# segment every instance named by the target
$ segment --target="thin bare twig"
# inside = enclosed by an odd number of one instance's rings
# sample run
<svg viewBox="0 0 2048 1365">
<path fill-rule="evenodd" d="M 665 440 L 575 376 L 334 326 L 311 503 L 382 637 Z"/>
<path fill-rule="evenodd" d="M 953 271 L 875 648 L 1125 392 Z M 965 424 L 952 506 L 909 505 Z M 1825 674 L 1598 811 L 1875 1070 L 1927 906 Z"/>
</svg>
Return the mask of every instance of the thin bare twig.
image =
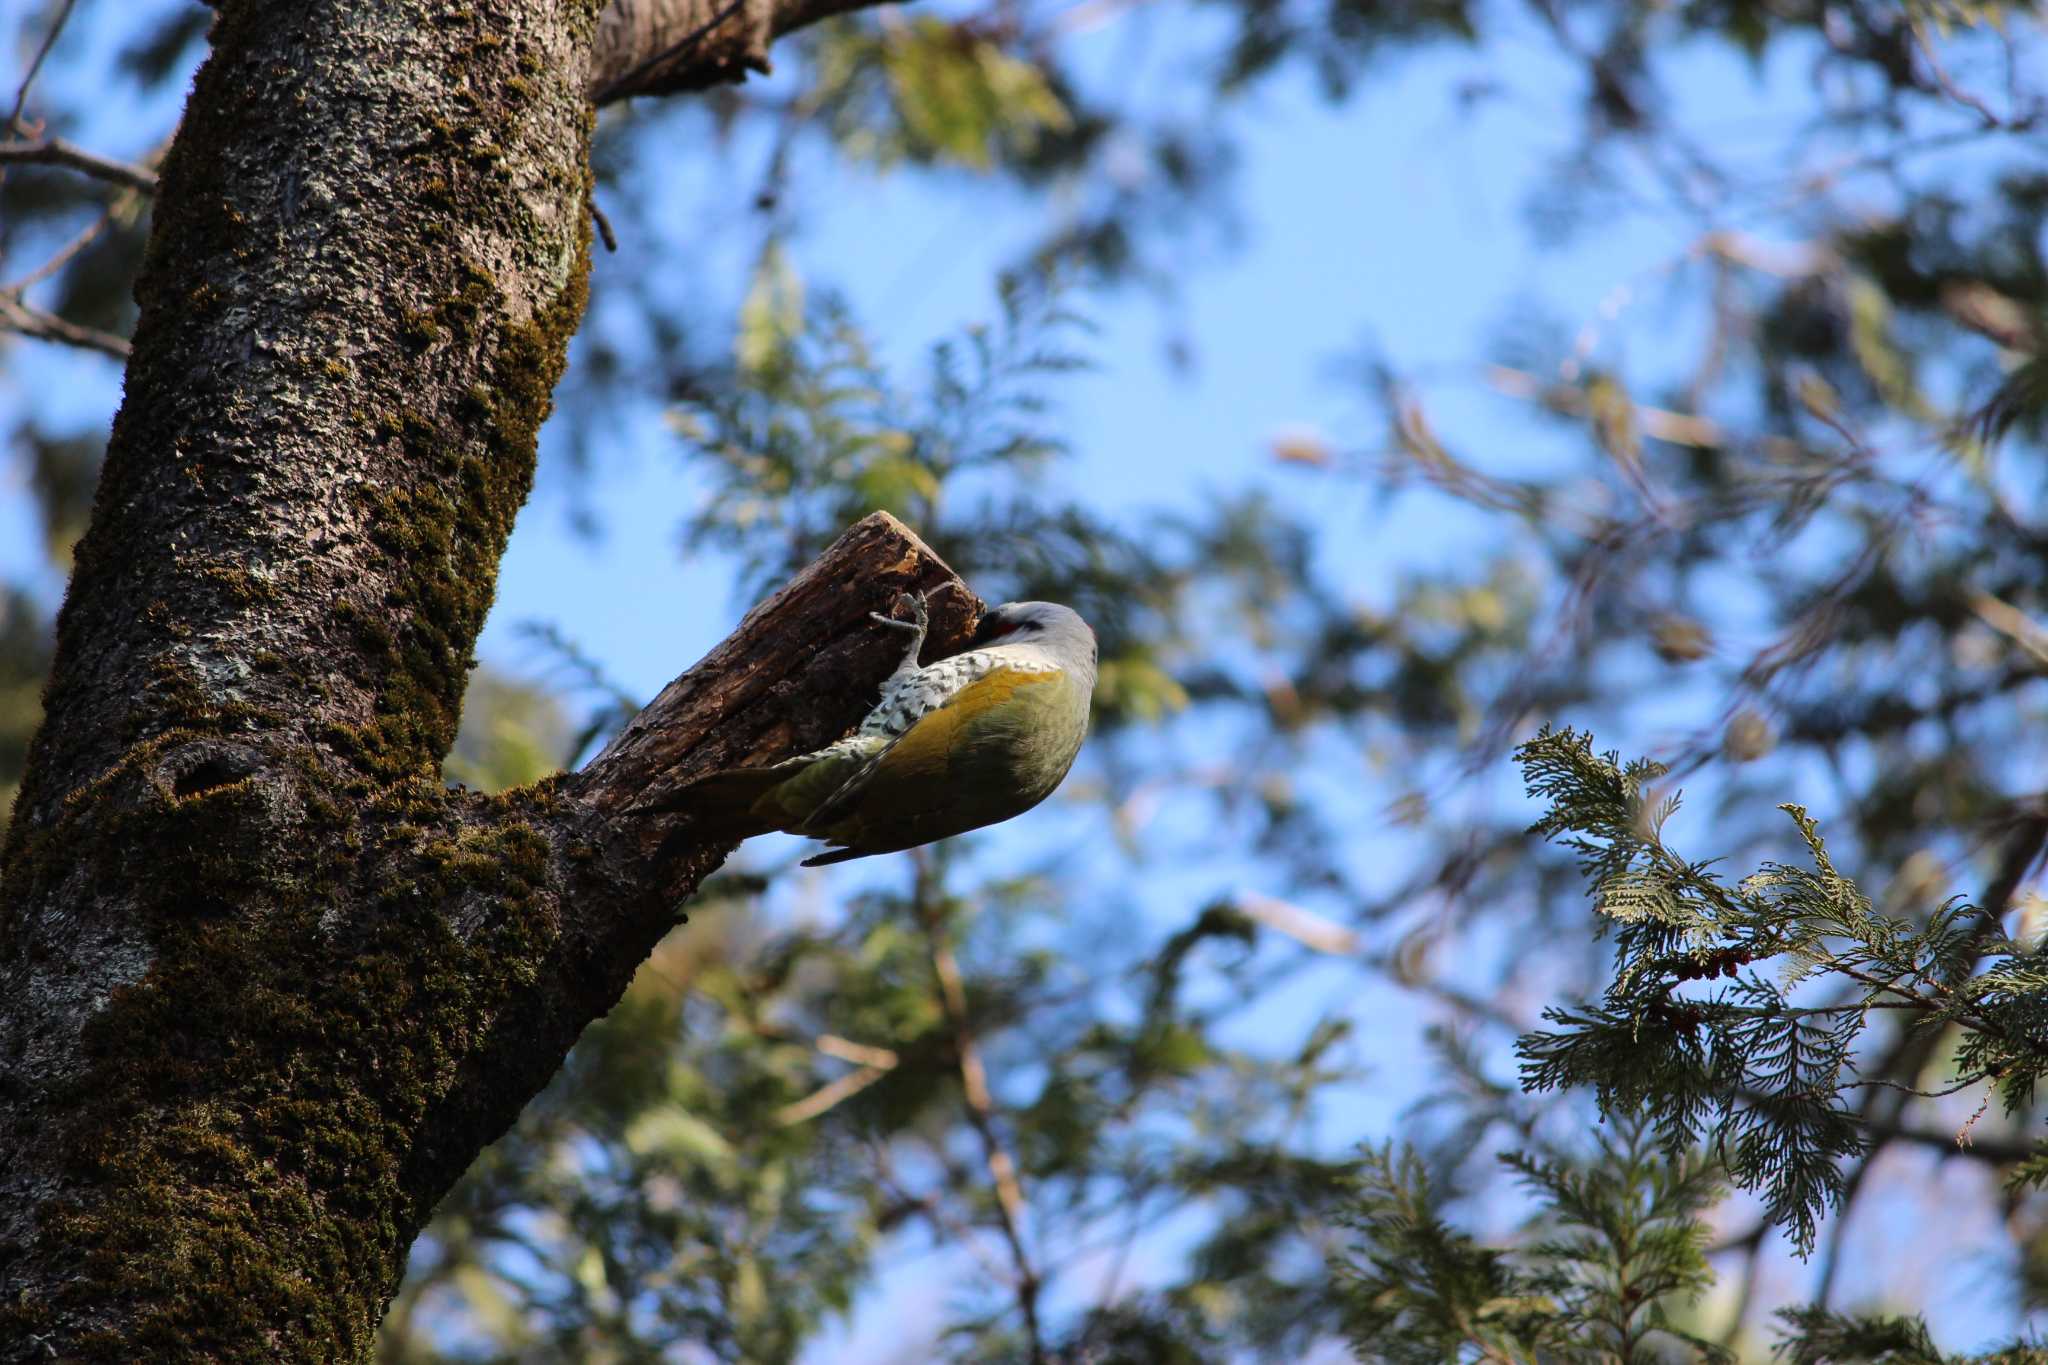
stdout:
<svg viewBox="0 0 2048 1365">
<path fill-rule="evenodd" d="M 113 334 L 78 325 L 26 303 L 8 294 L 0 294 L 0 331 L 12 331 L 25 335 L 101 352 L 124 361 L 131 351 L 127 340 Z"/>
<path fill-rule="evenodd" d="M 1045 1365 L 1047 1358 L 1037 1304 L 1042 1282 L 1024 1242 L 1025 1202 L 1015 1162 L 995 1127 L 995 1107 L 969 1016 L 961 972 L 927 892 L 928 859 L 918 856 L 916 899 L 943 1005 L 953 1031 L 958 1064 L 970 1121 L 982 1141 L 986 1165 L 995 1187 L 1000 1227 L 1015 1267 L 1018 1303 L 1027 1329 L 1031 1365 Z"/>
<path fill-rule="evenodd" d="M 1998 129 L 2008 127 L 2008 122 L 1993 111 L 1978 97 L 1955 84 L 1940 59 L 1934 45 L 1928 38 L 1919 22 L 1909 22 L 1909 29 L 1939 90 L 1951 100 L 1973 111 L 1980 119 L 1985 129 Z"/>
<path fill-rule="evenodd" d="M 0 143 L 0 163 L 37 164 L 63 166 L 95 178 L 153 195 L 157 188 L 157 176 L 146 168 L 100 156 L 61 138 L 46 137 L 30 140 Z"/>
<path fill-rule="evenodd" d="M 899 1064 L 898 1054 L 891 1049 L 861 1044 L 830 1034 L 823 1034 L 814 1040 L 816 1051 L 837 1059 L 854 1063 L 860 1068 L 828 1084 L 801 1100 L 782 1107 L 772 1115 L 779 1126 L 793 1126 L 820 1115 L 881 1079 Z"/>
<path fill-rule="evenodd" d="M 2035 1146 L 2024 1141 L 1994 1137 L 1981 1139 L 1971 1135 L 1967 1141 L 1959 1141 L 1958 1133 L 1910 1127 L 1900 1123 L 1869 1122 L 1863 1125 L 1873 1138 L 1883 1141 L 1898 1141 L 1940 1152 L 1948 1156 L 1968 1158 L 1992 1165 L 2008 1165 L 2024 1160 L 2035 1154 Z"/>
<path fill-rule="evenodd" d="M 53 276 L 100 236 L 113 221 L 115 216 L 115 207 L 111 205 L 41 265 L 13 283 L 0 288 L 0 293 L 20 296 L 29 288 Z"/>
<path fill-rule="evenodd" d="M 822 1114 L 886 1076 L 889 1071 L 876 1067 L 862 1067 L 826 1085 L 805 1098 L 778 1109 L 772 1116 L 778 1126 L 787 1127 L 805 1122 Z"/>
<path fill-rule="evenodd" d="M 887 1144 L 870 1141 L 868 1145 L 881 1189 L 907 1208 L 921 1213 L 973 1257 L 991 1282 L 1004 1279 L 1004 1271 L 976 1231 L 952 1216 L 938 1199 L 930 1195 L 912 1192 L 896 1172 Z"/>
<path fill-rule="evenodd" d="M 1314 951 L 1330 955 L 1347 956 L 1357 952 L 1360 946 L 1360 936 L 1356 931 L 1290 902 L 1256 892 L 1244 892 L 1237 897 L 1236 906 L 1243 914 Z"/>
<path fill-rule="evenodd" d="M 1743 1265 L 1735 1302 L 1719 1340 L 1723 1347 L 1732 1347 L 1743 1327 L 1755 1295 L 1763 1245 L 1772 1224 L 1767 1220 L 1756 1223 L 1746 1234 L 1729 1239 L 1707 1249 L 1705 1255 L 1712 1256 L 1733 1252 L 1742 1253 Z"/>
<path fill-rule="evenodd" d="M 2020 885 L 2037 862 L 2048 843 L 2048 811 L 2038 807 L 2026 813 L 2012 825 L 2001 853 L 1996 872 L 1981 897 L 1980 906 L 1986 917 L 1983 933 L 1987 936 L 2011 904 Z"/>
<path fill-rule="evenodd" d="M 19 279 L 0 288 L 0 294 L 10 294 L 17 298 L 23 297 L 28 289 L 54 276 L 101 236 L 116 221 L 128 221 L 139 212 L 146 193 L 130 188 L 116 194 L 95 218 L 43 263 Z M 154 168 L 166 153 L 175 134 L 162 140 L 139 164 L 145 168 Z"/>
<path fill-rule="evenodd" d="M 69 19 L 76 0 L 64 0 L 64 4 L 34 56 L 17 89 L 14 102 L 7 121 L 7 129 L 11 132 L 21 129 L 21 117 L 30 89 L 37 77 L 44 62 Z"/>
<path fill-rule="evenodd" d="M 819 1053 L 862 1066 L 887 1071 L 899 1064 L 899 1055 L 892 1049 L 859 1043 L 831 1034 L 821 1034 L 815 1039 L 814 1046 Z"/>
</svg>

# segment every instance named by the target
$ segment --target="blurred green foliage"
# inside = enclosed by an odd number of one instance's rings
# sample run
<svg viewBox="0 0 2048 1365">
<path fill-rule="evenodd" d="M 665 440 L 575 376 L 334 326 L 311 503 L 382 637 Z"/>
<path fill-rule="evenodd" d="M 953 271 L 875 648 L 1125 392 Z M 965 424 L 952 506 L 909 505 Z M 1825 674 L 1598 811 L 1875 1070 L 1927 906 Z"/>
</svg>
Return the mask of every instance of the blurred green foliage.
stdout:
<svg viewBox="0 0 2048 1365">
<path fill-rule="evenodd" d="M 1347 1306 L 1346 1331 L 1362 1357 L 1420 1364 L 1462 1358 L 1469 1350 L 1496 1361 L 1641 1362 L 1677 1359 L 1725 1362 L 1731 1353 L 1681 1326 L 1685 1311 L 1714 1278 L 1704 1253 L 1711 1239 L 1704 1215 L 1721 1197 L 1715 1162 L 1687 1149 L 1667 1158 L 1645 1130 L 1634 1126 L 1599 1140 L 1580 1160 L 1508 1155 L 1502 1161 L 1536 1196 L 1528 1243 L 1511 1251 L 1484 1247 L 1444 1221 L 1423 1164 L 1413 1153 L 1367 1152 L 1349 1220 L 1358 1240 L 1337 1266 L 1337 1290 Z"/>
<path fill-rule="evenodd" d="M 902 514 L 986 595 L 1070 601 L 1103 636 L 1099 735 L 1067 793 L 1007 859 L 969 840 L 908 855 L 838 904 L 764 854 L 715 881 L 541 1098 L 447 1199 L 390 1313 L 386 1360 L 834 1359 L 843 1325 L 902 1319 L 902 1359 L 1150 1361 L 1301 1360 L 1346 1344 L 1365 1359 L 1947 1359 L 1923 1322 L 1930 1262 L 1982 1256 L 2010 1287 L 2006 1338 L 2048 1302 L 2039 944 L 2048 490 L 2048 178 L 2037 10 L 1949 1 L 1210 2 L 1171 7 L 1130 41 L 1163 52 L 1183 89 L 1140 88 L 1084 71 L 1073 39 L 1126 7 L 1098 0 L 850 14 L 778 45 L 776 80 L 606 115 L 599 199 L 651 258 L 746 262 L 716 286 L 676 269 L 598 295 L 560 399 L 561 473 L 596 522 L 620 413 L 660 407 L 706 497 L 680 528 L 687 549 L 731 557 L 755 593 L 876 506 Z M 1526 230 L 1563 249 L 1626 213 L 1682 223 L 1686 247 L 1588 321 L 1547 318 L 1540 295 L 1504 301 L 1501 335 L 1452 374 L 1411 372 L 1396 350 L 1349 357 L 1356 429 L 1277 443 L 1272 464 L 1190 512 L 1105 514 L 1072 473 L 1055 402 L 1093 344 L 1084 318 L 1120 287 L 1181 288 L 1190 243 L 1228 237 L 1239 210 L 1238 137 L 1260 94 L 1305 78 L 1337 102 L 1408 54 L 1452 47 L 1484 74 L 1445 102 L 1474 108 L 1510 94 L 1512 53 L 1536 49 L 1575 73 L 1568 151 L 1539 175 Z M 804 264 L 819 164 L 1053 209 L 1003 279 L 993 320 L 887 366 L 879 329 Z M 142 206 L 63 172 L 15 167 L 0 184 L 0 286 L 87 326 L 125 330 Z M 478 675 L 449 779 L 495 789 L 584 756 L 634 705 L 562 621 L 532 631 L 556 665 L 544 687 Z M 81 0 L 73 23 L 119 27 L 123 43 L 60 49 L 34 111 L 68 130 L 111 82 L 167 111 L 203 27 L 192 6 Z M 1694 134 L 1681 86 L 1700 53 L 1811 71 L 1805 119 L 1759 157 Z M 61 405 L 26 400 L 7 458 L 59 567 L 81 520 L 99 448 Z M 17 780 L 47 658 L 48 591 L 0 596 L 0 801 Z M 1369 585 L 1346 576 L 1347 546 L 1398 522 L 1440 528 L 1441 550 Z M 678 213 L 665 167 L 680 146 L 728 157 L 714 212 Z M 1547 833 L 1575 840 L 1596 881 L 1536 837 L 1507 760 L 1520 743 Z M 1407 1098 L 1402 1149 L 1358 1145 L 1381 1091 Z M 1517 439 L 1460 415 L 1475 383 L 1493 392 Z M 1940 1211 L 1901 1271 L 1891 1233 Z M 1625 767 L 1555 721 L 1658 759 Z M 106 152 L 147 157 L 166 122 Z"/>
</svg>

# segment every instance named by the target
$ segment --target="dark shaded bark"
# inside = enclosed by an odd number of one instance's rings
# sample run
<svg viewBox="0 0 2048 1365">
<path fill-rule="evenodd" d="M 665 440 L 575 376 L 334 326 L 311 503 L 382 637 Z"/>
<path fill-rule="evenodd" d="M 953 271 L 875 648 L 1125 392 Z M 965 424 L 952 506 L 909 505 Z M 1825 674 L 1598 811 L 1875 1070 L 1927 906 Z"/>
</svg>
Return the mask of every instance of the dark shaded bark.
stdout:
<svg viewBox="0 0 2048 1365">
<path fill-rule="evenodd" d="M 877 0 L 610 0 L 603 11 L 590 78 L 590 92 L 599 104 L 638 95 L 676 94 L 743 79 L 749 71 L 767 71 L 769 45 L 777 38 L 827 18 L 869 6 Z"/>
<path fill-rule="evenodd" d="M 728 851 L 632 808 L 685 773 L 825 742 L 859 719 L 901 643 L 865 620 L 905 586 L 941 584 L 949 572 L 893 520 L 872 518 L 683 680 L 587 772 L 495 798 L 444 790 L 438 779 L 504 544 L 532 479 L 535 439 L 585 298 L 593 0 L 398 1 L 377 4 L 226 3 L 162 179 L 126 393 L 64 610 L 46 706 L 0 873 L 0 1360 L 351 1359 L 366 1353 L 415 1234 L 447 1187 L 549 1077 L 583 1026 L 609 1008 L 686 897 Z M 940 600 L 940 631 L 963 632 L 972 600 Z"/>
</svg>

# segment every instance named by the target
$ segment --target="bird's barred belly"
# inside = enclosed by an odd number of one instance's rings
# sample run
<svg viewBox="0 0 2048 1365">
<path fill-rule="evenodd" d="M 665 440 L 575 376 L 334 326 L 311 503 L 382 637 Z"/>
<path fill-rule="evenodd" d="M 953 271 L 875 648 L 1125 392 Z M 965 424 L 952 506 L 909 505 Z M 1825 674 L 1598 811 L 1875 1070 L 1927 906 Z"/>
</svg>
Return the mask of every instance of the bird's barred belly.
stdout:
<svg viewBox="0 0 2048 1365">
<path fill-rule="evenodd" d="M 944 658 L 911 674 L 890 678 L 883 686 L 881 699 L 856 732 L 857 737 L 899 737 L 926 715 L 939 708 L 961 690 L 998 668 L 1027 672 L 1057 672 L 1056 666 L 1041 659 L 1021 658 L 1011 651 L 981 650 Z"/>
</svg>

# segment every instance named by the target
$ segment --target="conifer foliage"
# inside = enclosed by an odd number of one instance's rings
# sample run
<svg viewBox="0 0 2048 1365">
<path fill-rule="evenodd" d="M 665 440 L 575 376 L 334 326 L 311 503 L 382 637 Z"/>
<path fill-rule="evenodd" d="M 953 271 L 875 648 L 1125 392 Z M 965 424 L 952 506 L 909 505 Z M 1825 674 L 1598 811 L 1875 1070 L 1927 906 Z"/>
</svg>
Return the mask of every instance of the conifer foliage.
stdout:
<svg viewBox="0 0 2048 1365">
<path fill-rule="evenodd" d="M 1518 1177 L 1536 1205 L 1529 1240 L 1510 1250 L 1485 1247 L 1444 1221 L 1422 1162 L 1411 1152 L 1367 1151 L 1361 1164 L 1357 1198 L 1345 1220 L 1355 1232 L 1355 1245 L 1333 1268 L 1349 1334 L 1361 1357 L 1425 1365 L 1470 1355 L 1493 1361 L 1647 1362 L 1668 1359 L 1675 1350 L 1700 1361 L 1727 1362 L 1729 1351 L 1682 1328 L 1684 1310 L 1714 1279 L 1704 1254 L 1709 1235 L 1703 1216 L 1722 1195 L 1717 1166 L 1697 1151 L 1666 1154 L 1646 1126 L 1626 1125 L 1602 1136 L 1583 1160 L 1508 1154 L 1501 1163 Z"/>
<path fill-rule="evenodd" d="M 1672 1309 L 1686 1307 L 1715 1280 L 1703 1254 L 1722 1176 L 1756 1195 L 1802 1253 L 1812 1252 L 1820 1221 L 1844 1194 L 1844 1159 L 1863 1153 L 1871 1140 L 1845 1095 L 1867 1084 L 1858 1067 L 1859 1043 L 1873 1016 L 1894 1011 L 1911 1028 L 1943 1035 L 1953 1060 L 1945 1091 L 1991 1083 L 2010 1113 L 2025 1111 L 2048 1064 L 2048 977 L 2035 954 L 1970 905 L 1951 899 L 1915 922 L 1881 914 L 1832 861 L 1817 824 L 1797 805 L 1782 806 L 1807 854 L 1805 864 L 1768 863 L 1737 881 L 1672 849 L 1664 831 L 1681 804 L 1662 764 L 1596 751 L 1591 734 L 1546 729 L 1516 750 L 1529 792 L 1546 805 L 1533 830 L 1572 849 L 1614 940 L 1614 978 L 1599 1002 L 1544 1012 L 1550 1026 L 1520 1039 L 1523 1085 L 1534 1092 L 1589 1087 L 1615 1136 L 1602 1135 L 1583 1164 L 1513 1153 L 1502 1158 L 1534 1194 L 1536 1238 L 1509 1250 L 1486 1247 L 1445 1223 L 1419 1159 L 1368 1151 L 1348 1215 L 1358 1247 L 1335 1267 L 1349 1331 L 1362 1359 L 1665 1360 L 1671 1347 L 1703 1360 L 1728 1360 L 1726 1348 L 1673 1327 Z M 1948 1362 L 1918 1316 L 1850 1316 L 1815 1305 L 1782 1311 L 1779 1355 L 1800 1365 L 1829 1361 Z M 2048 1177 L 2048 1146 L 2039 1146 L 2008 1178 L 2015 1188 Z M 1981 1359 L 2038 1359 L 2039 1350 L 2022 1340 Z"/>
<path fill-rule="evenodd" d="M 1769 863 L 1735 882 L 1669 848 L 1662 834 L 1680 799 L 1657 791 L 1662 766 L 1595 752 L 1591 735 L 1547 730 L 1516 752 L 1531 793 L 1549 804 L 1534 829 L 1576 851 L 1599 912 L 1615 922 L 1615 978 L 1599 1005 L 1546 1012 L 1555 1029 L 1531 1033 L 1520 1042 L 1525 1081 L 1536 1090 L 1590 1085 L 1604 1113 L 1650 1120 L 1669 1147 L 1705 1139 L 1738 1185 L 1765 1195 L 1772 1220 L 1786 1224 L 1800 1250 L 1811 1252 L 1819 1218 L 1841 1195 L 1840 1159 L 1861 1152 L 1866 1142 L 1842 1096 L 1860 1085 L 1855 1046 L 1874 1013 L 1898 1010 L 1916 1030 L 1955 1030 L 1953 1089 L 1991 1080 L 2013 1113 L 2026 1106 L 2048 1064 L 2048 972 L 1974 907 L 1954 899 L 1932 910 L 1922 925 L 1874 913 L 1867 897 L 1833 865 L 1817 824 L 1797 804 L 1781 806 L 1807 850 L 1809 866 Z"/>
</svg>

